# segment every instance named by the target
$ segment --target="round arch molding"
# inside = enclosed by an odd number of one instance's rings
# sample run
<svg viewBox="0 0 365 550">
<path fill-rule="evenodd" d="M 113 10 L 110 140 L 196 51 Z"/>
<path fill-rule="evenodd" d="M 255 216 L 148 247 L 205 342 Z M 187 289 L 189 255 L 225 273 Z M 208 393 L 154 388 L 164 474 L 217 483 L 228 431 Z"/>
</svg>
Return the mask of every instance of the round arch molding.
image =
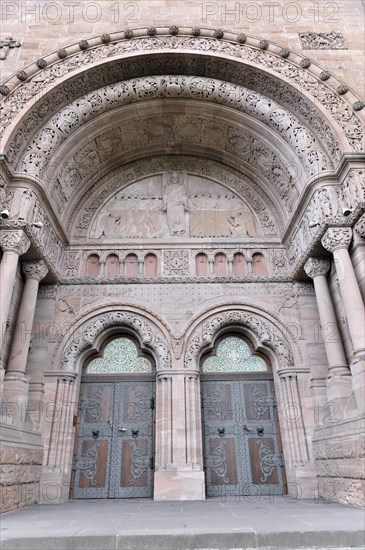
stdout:
<svg viewBox="0 0 365 550">
<path fill-rule="evenodd" d="M 246 304 L 239 307 L 235 304 L 218 307 L 201 314 L 193 320 L 187 330 L 184 354 L 184 368 L 191 370 L 199 370 L 199 361 L 202 354 L 213 347 L 213 343 L 221 334 L 231 330 L 240 330 L 250 339 L 255 350 L 265 352 L 275 366 L 274 373 L 294 372 L 298 369 L 304 371 L 300 350 L 290 344 L 295 341 L 295 336 L 283 327 L 279 319 L 260 308 Z"/>
<path fill-rule="evenodd" d="M 122 309 L 96 311 L 83 317 L 72 327 L 72 334 L 66 334 L 58 345 L 54 355 L 53 364 L 59 364 L 61 372 L 65 374 L 79 374 L 80 368 L 84 358 L 92 351 L 98 351 L 103 341 L 107 337 L 125 330 L 136 337 L 140 344 L 153 355 L 156 365 L 156 372 L 172 368 L 172 361 L 168 341 L 164 332 L 159 326 L 144 314 L 126 306 Z"/>
<path fill-rule="evenodd" d="M 165 28 L 155 29 L 128 31 L 82 41 L 78 44 L 51 54 L 26 68 L 0 87 L 0 92 L 4 97 L 0 113 L 2 125 L 5 130 L 3 145 L 3 151 L 13 155 L 21 142 L 28 141 L 46 119 L 58 112 L 71 101 L 102 86 L 128 79 L 156 74 L 195 75 L 219 79 L 244 86 L 270 97 L 298 114 L 309 125 L 318 119 L 323 137 L 332 136 L 333 143 L 339 142 L 341 151 L 360 150 L 362 129 L 358 114 L 365 105 L 345 85 L 310 60 L 267 41 L 223 31 L 218 35 L 211 30 L 181 28 L 172 37 Z"/>
</svg>

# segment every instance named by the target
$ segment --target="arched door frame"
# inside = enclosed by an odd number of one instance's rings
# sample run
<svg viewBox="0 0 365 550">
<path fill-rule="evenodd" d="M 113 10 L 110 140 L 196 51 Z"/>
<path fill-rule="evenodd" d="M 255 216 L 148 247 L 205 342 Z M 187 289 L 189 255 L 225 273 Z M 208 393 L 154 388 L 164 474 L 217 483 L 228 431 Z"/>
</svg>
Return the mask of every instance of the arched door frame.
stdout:
<svg viewBox="0 0 365 550">
<path fill-rule="evenodd" d="M 302 412 L 303 392 L 309 393 L 309 369 L 305 367 L 301 359 L 301 353 L 297 342 L 293 339 L 294 335 L 286 328 L 275 314 L 259 306 L 246 302 L 246 305 L 233 303 L 203 311 L 192 320 L 186 330 L 186 337 L 184 351 L 184 368 L 194 371 L 199 375 L 202 356 L 214 347 L 214 342 L 228 332 L 235 332 L 249 339 L 255 351 L 263 353 L 271 362 L 278 409 L 279 423 L 288 483 L 288 494 L 295 496 L 311 495 L 311 486 L 315 480 L 315 474 Z"/>
</svg>

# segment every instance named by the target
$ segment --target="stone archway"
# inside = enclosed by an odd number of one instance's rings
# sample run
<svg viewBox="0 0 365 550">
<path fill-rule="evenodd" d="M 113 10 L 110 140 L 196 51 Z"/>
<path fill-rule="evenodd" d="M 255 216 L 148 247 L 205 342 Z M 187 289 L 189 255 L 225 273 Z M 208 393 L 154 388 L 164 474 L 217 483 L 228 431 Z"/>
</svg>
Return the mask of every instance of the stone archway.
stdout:
<svg viewBox="0 0 365 550">
<path fill-rule="evenodd" d="M 80 316 L 72 330 L 64 335 L 56 349 L 54 363 L 56 370 L 50 371 L 46 374 L 46 390 L 44 402 L 49 412 L 49 421 L 44 431 L 46 457 L 41 478 L 42 495 L 45 503 L 67 500 L 71 474 L 73 469 L 72 452 L 74 445 L 75 432 L 69 420 L 77 418 L 82 368 L 86 360 L 100 351 L 107 340 L 121 334 L 130 335 L 142 349 L 148 351 L 154 360 L 158 379 L 171 369 L 171 354 L 165 330 L 141 311 L 126 307 L 112 311 L 101 310 Z M 161 432 L 157 430 L 155 440 L 155 467 L 157 471 L 161 466 L 162 455 L 166 442 L 161 440 Z M 160 420 L 162 407 L 160 389 L 158 385 L 156 399 L 156 417 Z M 74 429 L 78 421 L 74 420 Z M 92 493 L 90 498 L 94 498 Z"/>
<path fill-rule="evenodd" d="M 289 494 L 296 495 L 311 495 L 311 485 L 315 479 L 315 474 L 309 451 L 309 442 L 304 428 L 303 407 L 303 402 L 309 394 L 309 381 L 307 375 L 308 370 L 301 363 L 296 345 L 290 342 L 291 335 L 274 315 L 255 306 L 240 306 L 232 304 L 212 311 L 207 311 L 192 322 L 187 330 L 184 351 L 184 367 L 194 372 L 199 380 L 201 357 L 213 349 L 216 341 L 224 335 L 234 333 L 248 339 L 252 344 L 254 352 L 263 353 L 271 360 L 277 405 L 278 418 L 282 440 Z"/>
</svg>

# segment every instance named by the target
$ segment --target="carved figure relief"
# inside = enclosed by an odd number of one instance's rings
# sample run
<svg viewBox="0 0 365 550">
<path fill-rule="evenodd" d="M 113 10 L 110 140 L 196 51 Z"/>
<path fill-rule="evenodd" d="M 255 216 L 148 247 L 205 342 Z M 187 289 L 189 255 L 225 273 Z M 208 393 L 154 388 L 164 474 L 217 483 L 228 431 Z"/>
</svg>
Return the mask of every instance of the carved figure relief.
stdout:
<svg viewBox="0 0 365 550">
<path fill-rule="evenodd" d="M 200 237 L 255 237 L 258 233 L 258 223 L 248 206 L 234 193 L 213 182 L 180 172 L 174 172 L 160 176 L 154 176 L 131 185 L 111 198 L 97 214 L 92 224 L 90 236 L 97 239 L 120 238 L 133 238 Z"/>
</svg>

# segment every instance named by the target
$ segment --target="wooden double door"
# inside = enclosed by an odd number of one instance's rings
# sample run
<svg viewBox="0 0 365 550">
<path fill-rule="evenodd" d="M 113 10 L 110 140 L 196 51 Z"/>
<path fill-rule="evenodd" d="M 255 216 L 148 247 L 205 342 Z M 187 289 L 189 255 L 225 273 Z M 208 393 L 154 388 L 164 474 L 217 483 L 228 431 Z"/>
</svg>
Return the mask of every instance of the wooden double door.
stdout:
<svg viewBox="0 0 365 550">
<path fill-rule="evenodd" d="M 202 411 L 204 442 L 204 458 L 206 477 L 206 488 L 207 496 L 242 495 L 251 495 L 256 496 L 276 494 L 282 494 L 286 492 L 284 465 L 278 426 L 272 376 L 268 374 L 246 374 L 242 375 L 202 375 Z"/>
<path fill-rule="evenodd" d="M 100 498 L 104 499 L 113 498 L 117 499 L 139 497 L 152 497 L 153 465 L 154 383 L 152 377 L 114 378 L 89 376 L 82 379 L 75 451 L 73 465 L 72 496 L 77 499 Z"/>
</svg>

